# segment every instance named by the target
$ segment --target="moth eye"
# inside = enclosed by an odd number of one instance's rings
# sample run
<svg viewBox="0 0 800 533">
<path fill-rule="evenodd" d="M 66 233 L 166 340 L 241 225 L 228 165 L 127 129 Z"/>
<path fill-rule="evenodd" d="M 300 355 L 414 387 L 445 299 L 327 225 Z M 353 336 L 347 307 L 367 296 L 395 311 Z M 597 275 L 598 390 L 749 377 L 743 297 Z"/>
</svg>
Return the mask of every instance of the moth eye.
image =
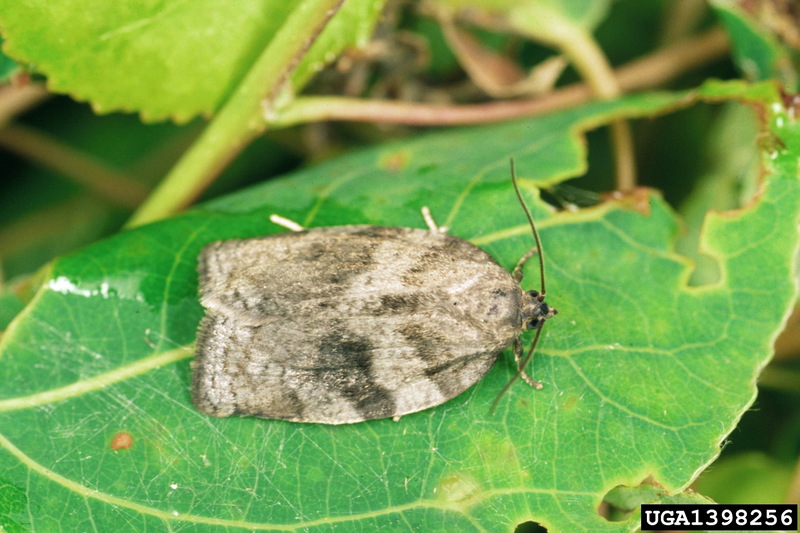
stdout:
<svg viewBox="0 0 800 533">
<path fill-rule="evenodd" d="M 528 322 L 527 329 L 532 330 L 536 329 L 539 327 L 540 321 L 538 320 L 532 320 Z"/>
<path fill-rule="evenodd" d="M 533 298 L 537 298 L 539 296 L 539 292 L 535 290 L 531 290 L 526 293 Z"/>
</svg>

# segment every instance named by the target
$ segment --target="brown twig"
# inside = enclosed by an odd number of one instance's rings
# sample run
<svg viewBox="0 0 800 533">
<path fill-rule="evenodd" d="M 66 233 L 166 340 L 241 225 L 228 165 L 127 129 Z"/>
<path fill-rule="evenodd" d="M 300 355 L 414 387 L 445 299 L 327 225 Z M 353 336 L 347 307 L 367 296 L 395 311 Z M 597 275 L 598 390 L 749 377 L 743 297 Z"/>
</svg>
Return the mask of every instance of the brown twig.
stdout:
<svg viewBox="0 0 800 533">
<path fill-rule="evenodd" d="M 118 172 L 111 169 L 89 156 L 74 149 L 33 129 L 16 124 L 12 124 L 0 129 L 0 146 L 49 168 L 54 169 L 72 181 L 83 185 L 96 194 L 105 198 L 114 204 L 132 210 L 147 196 L 147 187 Z"/>
<path fill-rule="evenodd" d="M 18 115 L 51 96 L 44 85 L 39 83 L 30 83 L 20 87 L 10 84 L 0 87 L 0 128 L 2 128 Z"/>
<path fill-rule="evenodd" d="M 426 126 L 441 126 L 488 123 L 541 114 L 574 106 L 592 100 L 592 94 L 587 84 L 581 83 L 568 86 L 538 98 L 465 105 L 444 105 L 337 97 L 300 97 L 290 106 L 280 112 L 272 125 L 281 126 L 324 120 L 349 121 L 361 121 Z M 683 73 L 720 59 L 729 49 L 729 43 L 723 29 L 717 28 L 698 36 L 660 50 L 617 69 L 615 73 L 622 92 L 630 92 L 659 86 Z"/>
</svg>

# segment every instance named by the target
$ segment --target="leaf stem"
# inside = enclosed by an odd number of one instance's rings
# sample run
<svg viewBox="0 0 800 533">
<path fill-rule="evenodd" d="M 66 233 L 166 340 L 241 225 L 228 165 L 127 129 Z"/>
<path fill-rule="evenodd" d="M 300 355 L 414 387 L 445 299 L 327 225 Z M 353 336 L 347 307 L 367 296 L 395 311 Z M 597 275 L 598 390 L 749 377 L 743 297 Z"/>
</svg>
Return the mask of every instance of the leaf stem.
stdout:
<svg viewBox="0 0 800 533">
<path fill-rule="evenodd" d="M 36 83 L 31 83 L 18 88 L 11 83 L 0 88 L 0 128 L 5 127 L 13 118 L 52 96 L 47 90 L 44 84 Z"/>
<path fill-rule="evenodd" d="M 517 118 L 534 116 L 577 105 L 591 100 L 593 95 L 587 83 L 575 83 L 540 97 L 469 105 L 447 105 L 328 96 L 321 97 L 309 96 L 298 98 L 273 118 L 272 125 L 282 127 L 323 120 L 342 121 L 357 121 L 430 126 L 442 126 L 489 123 Z M 718 59 L 728 51 L 729 45 L 726 35 L 719 27 L 697 37 L 680 42 L 622 66 L 615 72 L 621 91 L 625 92 L 655 87 L 691 69 L 699 67 Z"/>
<path fill-rule="evenodd" d="M 585 28 L 567 21 L 555 15 L 547 24 L 538 25 L 534 36 L 548 41 L 559 48 L 569 59 L 587 83 L 594 94 L 601 99 L 608 100 L 616 98 L 622 93 L 612 68 L 601 48 L 591 34 Z M 610 125 L 611 131 L 612 147 L 615 154 L 617 191 L 631 192 L 636 186 L 636 175 L 632 136 L 629 123 L 624 120 L 617 120 Z"/>
<path fill-rule="evenodd" d="M 179 161 L 128 222 L 128 226 L 137 226 L 169 215 L 190 204 L 225 166 L 234 157 L 257 135 L 266 128 L 262 106 L 272 106 L 282 90 L 289 89 L 289 79 L 307 50 L 345 0 L 302 0 L 292 12 L 215 118 L 209 124 L 199 138 Z"/>
</svg>

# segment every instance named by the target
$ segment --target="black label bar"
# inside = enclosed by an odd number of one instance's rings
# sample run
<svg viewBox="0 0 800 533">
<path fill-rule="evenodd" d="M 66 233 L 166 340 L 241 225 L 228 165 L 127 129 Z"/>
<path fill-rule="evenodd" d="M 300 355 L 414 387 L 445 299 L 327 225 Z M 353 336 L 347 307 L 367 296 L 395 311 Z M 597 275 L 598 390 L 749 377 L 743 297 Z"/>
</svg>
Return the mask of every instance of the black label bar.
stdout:
<svg viewBox="0 0 800 533">
<path fill-rule="evenodd" d="M 760 531 L 798 531 L 797 504 L 775 504 L 765 505 L 757 504 L 737 505 L 715 504 L 642 504 L 641 531 L 648 531 L 668 529 L 689 531 L 696 530 L 721 531 L 753 530 Z"/>
</svg>

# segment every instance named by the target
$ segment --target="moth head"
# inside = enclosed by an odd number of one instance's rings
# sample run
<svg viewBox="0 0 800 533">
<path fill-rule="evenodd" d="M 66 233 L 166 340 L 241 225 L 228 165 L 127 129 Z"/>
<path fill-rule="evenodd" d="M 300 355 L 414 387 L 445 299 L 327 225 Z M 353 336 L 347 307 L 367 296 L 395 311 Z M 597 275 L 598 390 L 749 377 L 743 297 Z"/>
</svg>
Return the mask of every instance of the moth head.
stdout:
<svg viewBox="0 0 800 533">
<path fill-rule="evenodd" d="M 541 328 L 546 320 L 558 314 L 558 310 L 548 305 L 544 300 L 544 293 L 534 290 L 526 291 L 527 298 L 525 318 L 526 316 L 526 329 L 532 330 Z"/>
</svg>

